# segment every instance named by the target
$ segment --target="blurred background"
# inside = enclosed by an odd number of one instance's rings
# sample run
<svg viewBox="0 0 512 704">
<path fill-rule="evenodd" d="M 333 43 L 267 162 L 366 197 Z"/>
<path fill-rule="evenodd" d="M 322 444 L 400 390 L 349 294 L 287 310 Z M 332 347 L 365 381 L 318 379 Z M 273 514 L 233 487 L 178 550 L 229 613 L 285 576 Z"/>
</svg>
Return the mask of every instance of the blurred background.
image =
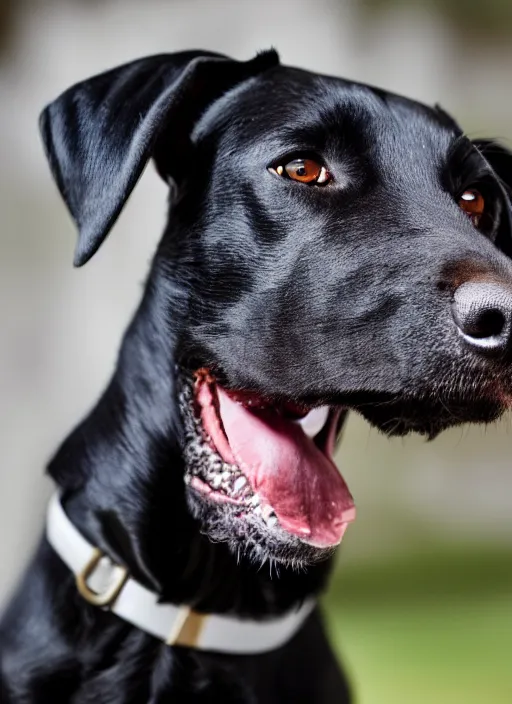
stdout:
<svg viewBox="0 0 512 704">
<path fill-rule="evenodd" d="M 276 47 L 285 63 L 375 84 L 429 103 L 439 102 L 461 122 L 468 134 L 512 139 L 512 3 L 508 0 L 363 0 L 0 0 L 0 509 L 0 603 L 6 599 L 40 534 L 50 483 L 44 476 L 44 464 L 62 438 L 95 401 L 112 371 L 120 336 L 139 298 L 147 267 L 164 222 L 166 189 L 149 167 L 105 246 L 84 269 L 72 270 L 75 231 L 45 166 L 36 120 L 43 105 L 73 82 L 144 54 L 205 47 L 245 60 L 262 48 Z M 359 507 L 358 521 L 348 532 L 325 608 L 334 640 L 351 675 L 360 704 L 503 703 L 512 701 L 512 485 L 510 419 L 497 426 L 455 429 L 429 444 L 417 439 L 388 441 L 355 417 L 350 420 L 338 458 Z"/>
</svg>

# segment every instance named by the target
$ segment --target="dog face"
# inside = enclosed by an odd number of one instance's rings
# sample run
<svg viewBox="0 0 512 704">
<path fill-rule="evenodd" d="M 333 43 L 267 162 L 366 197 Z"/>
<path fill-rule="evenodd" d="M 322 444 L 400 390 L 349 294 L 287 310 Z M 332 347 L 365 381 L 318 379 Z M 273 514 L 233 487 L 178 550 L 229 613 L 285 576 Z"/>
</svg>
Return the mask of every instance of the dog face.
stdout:
<svg viewBox="0 0 512 704">
<path fill-rule="evenodd" d="M 414 431 L 431 436 L 457 422 L 494 420 L 507 408 L 512 390 L 509 344 L 512 333 L 512 279 L 509 187 L 512 181 L 512 156 L 493 143 L 471 143 L 445 112 L 363 85 L 280 66 L 272 52 L 245 64 L 210 55 L 186 54 L 151 58 L 121 68 L 73 88 L 44 112 L 43 133 L 56 179 L 80 229 L 76 263 L 84 263 L 101 244 L 149 157 L 172 186 L 170 221 L 156 256 L 153 278 L 165 277 L 186 293 L 186 311 L 173 331 L 173 356 L 180 369 L 180 405 L 184 426 L 185 481 L 191 508 L 210 537 L 287 562 L 320 560 L 339 542 L 354 513 L 352 497 L 330 459 L 345 409 L 355 409 L 389 435 Z"/>
</svg>

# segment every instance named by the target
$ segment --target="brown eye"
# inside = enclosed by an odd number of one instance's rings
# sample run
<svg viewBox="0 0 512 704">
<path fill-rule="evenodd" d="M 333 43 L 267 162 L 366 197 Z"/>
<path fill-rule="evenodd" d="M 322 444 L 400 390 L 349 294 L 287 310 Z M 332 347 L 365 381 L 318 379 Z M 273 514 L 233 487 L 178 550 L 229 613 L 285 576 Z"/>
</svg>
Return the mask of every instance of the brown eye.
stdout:
<svg viewBox="0 0 512 704">
<path fill-rule="evenodd" d="M 281 176 L 285 175 L 289 178 L 293 180 L 308 184 L 317 184 L 322 185 L 330 181 L 331 177 L 326 168 L 312 159 L 296 159 L 289 162 L 285 166 L 280 165 L 275 168 L 275 172 Z"/>
<path fill-rule="evenodd" d="M 478 226 L 485 210 L 485 201 L 481 193 L 475 189 L 468 189 L 462 193 L 458 202 L 459 207 L 466 213 L 476 227 Z"/>
</svg>

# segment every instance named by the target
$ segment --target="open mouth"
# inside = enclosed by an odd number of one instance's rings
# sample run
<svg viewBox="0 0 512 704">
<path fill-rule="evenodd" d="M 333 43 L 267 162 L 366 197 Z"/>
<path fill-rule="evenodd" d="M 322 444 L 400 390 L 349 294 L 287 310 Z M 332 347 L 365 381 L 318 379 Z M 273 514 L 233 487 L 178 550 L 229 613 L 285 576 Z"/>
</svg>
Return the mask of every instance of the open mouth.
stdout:
<svg viewBox="0 0 512 704">
<path fill-rule="evenodd" d="M 250 518 L 252 525 L 259 523 L 265 532 L 285 533 L 292 539 L 319 549 L 331 548 L 339 544 L 348 525 L 355 517 L 355 506 L 347 486 L 332 459 L 341 416 L 341 408 L 324 406 L 307 408 L 297 404 L 269 399 L 252 392 L 234 391 L 223 388 L 207 370 L 201 369 L 194 374 L 194 379 L 182 382 L 181 408 L 184 412 L 186 473 L 185 480 L 189 487 L 205 501 L 218 507 L 229 507 L 232 519 Z"/>
</svg>

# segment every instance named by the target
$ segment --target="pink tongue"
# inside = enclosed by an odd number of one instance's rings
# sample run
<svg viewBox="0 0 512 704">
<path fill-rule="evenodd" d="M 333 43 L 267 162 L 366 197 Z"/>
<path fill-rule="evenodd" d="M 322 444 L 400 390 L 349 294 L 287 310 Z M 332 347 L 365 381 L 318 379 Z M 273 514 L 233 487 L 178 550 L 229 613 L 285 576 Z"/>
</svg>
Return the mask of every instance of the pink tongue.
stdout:
<svg viewBox="0 0 512 704">
<path fill-rule="evenodd" d="M 272 411 L 250 411 L 235 401 L 220 387 L 216 386 L 224 434 L 220 428 L 212 404 L 208 402 L 211 391 L 204 382 L 199 391 L 198 399 L 201 406 L 203 423 L 217 450 L 225 461 L 237 464 L 247 477 L 254 492 L 258 494 L 263 505 L 268 503 L 275 512 L 282 528 L 311 544 L 320 547 L 332 546 L 339 543 L 349 522 L 355 519 L 355 506 L 347 486 L 331 459 L 319 450 L 298 424 L 286 419 Z"/>
</svg>

